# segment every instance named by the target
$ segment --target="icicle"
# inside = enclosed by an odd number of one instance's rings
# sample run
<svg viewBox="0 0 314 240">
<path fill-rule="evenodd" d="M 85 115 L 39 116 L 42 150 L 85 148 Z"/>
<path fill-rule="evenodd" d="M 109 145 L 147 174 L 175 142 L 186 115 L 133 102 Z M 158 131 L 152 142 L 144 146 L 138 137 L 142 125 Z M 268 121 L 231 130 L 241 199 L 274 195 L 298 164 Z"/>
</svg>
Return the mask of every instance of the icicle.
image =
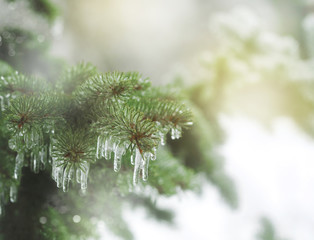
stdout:
<svg viewBox="0 0 314 240">
<path fill-rule="evenodd" d="M 4 208 L 5 202 L 3 185 L 0 181 L 0 190 L 1 188 L 0 193 L 0 218 L 4 213 Z"/>
<path fill-rule="evenodd" d="M 68 175 L 69 181 L 74 180 L 74 172 L 75 168 L 74 165 L 71 165 L 71 167 Z"/>
<path fill-rule="evenodd" d="M 85 162 L 84 171 L 81 171 L 81 188 L 83 192 L 87 189 L 87 181 L 89 170 L 90 164 L 87 162 Z"/>
<path fill-rule="evenodd" d="M 152 161 L 156 160 L 157 153 L 157 149 L 155 146 L 153 149 L 153 153 L 151 153 L 151 159 Z"/>
<path fill-rule="evenodd" d="M 103 138 L 100 136 L 98 136 L 97 142 L 96 157 L 98 159 L 99 159 L 103 156 L 101 156 L 102 150 Z"/>
<path fill-rule="evenodd" d="M 39 173 L 40 167 L 40 158 L 38 150 L 34 151 L 36 152 L 31 152 L 30 161 L 30 167 L 31 171 L 33 171 L 35 173 Z"/>
<path fill-rule="evenodd" d="M 52 163 L 52 179 L 55 181 L 57 181 L 57 165 L 55 160 L 53 158 Z"/>
<path fill-rule="evenodd" d="M 64 169 L 62 164 L 54 158 L 52 160 L 52 178 L 56 181 L 58 189 L 59 188 L 62 186 L 63 180 L 63 173 Z"/>
<path fill-rule="evenodd" d="M 50 140 L 48 152 L 49 156 L 48 155 L 48 160 L 49 164 L 52 164 L 52 158 L 53 144 L 53 138 L 50 138 Z"/>
<path fill-rule="evenodd" d="M 139 150 L 136 148 L 135 162 L 133 176 L 133 185 L 136 185 L 138 182 L 138 177 L 140 169 L 142 158 L 142 156 Z"/>
<path fill-rule="evenodd" d="M 56 174 L 57 186 L 59 188 L 62 186 L 63 182 L 63 172 L 64 170 L 62 166 L 58 166 L 60 167 L 57 167 L 56 172 L 57 176 Z"/>
<path fill-rule="evenodd" d="M 0 197 L 0 218 L 4 213 L 4 204 L 2 194 L 1 192 Z"/>
<path fill-rule="evenodd" d="M 78 168 L 76 171 L 76 179 L 77 183 L 81 183 L 81 172 L 82 170 Z"/>
<path fill-rule="evenodd" d="M 114 148 L 114 143 L 113 145 L 112 140 L 110 136 L 108 139 L 106 139 L 104 146 L 104 156 L 106 160 L 109 160 L 111 157 L 111 153 Z"/>
<path fill-rule="evenodd" d="M 142 172 L 142 177 L 143 181 L 147 181 L 148 177 L 148 171 L 149 161 L 151 157 L 151 153 L 149 152 L 145 152 L 143 155 L 141 166 Z"/>
<path fill-rule="evenodd" d="M 114 171 L 117 172 L 120 170 L 121 166 L 121 160 L 124 153 L 125 149 L 123 145 L 124 144 L 117 144 L 115 148 L 114 155 Z"/>
<path fill-rule="evenodd" d="M 161 144 L 162 146 L 166 145 L 166 134 L 161 133 L 160 136 Z"/>
<path fill-rule="evenodd" d="M 17 198 L 17 188 L 15 184 L 12 184 L 10 188 L 10 200 L 12 203 L 16 202 Z"/>
<path fill-rule="evenodd" d="M 160 132 L 159 130 L 159 135 L 161 143 L 161 145 L 164 145 L 162 146 L 166 145 L 166 142 L 167 134 L 169 130 L 169 128 L 165 127 L 162 128 L 162 126 Z M 157 125 L 161 125 L 160 123 Z"/>
<path fill-rule="evenodd" d="M 134 154 L 132 152 L 130 160 L 132 165 L 134 165 Z"/>
<path fill-rule="evenodd" d="M 39 153 L 40 161 L 40 170 L 44 170 L 45 168 L 45 167 L 47 160 L 47 146 L 44 146 Z"/>
<path fill-rule="evenodd" d="M 24 138 L 25 145 L 27 149 L 31 149 L 33 144 L 33 135 L 32 137 L 33 133 L 32 134 L 33 130 L 30 131 L 25 132 L 27 133 L 23 133 L 21 134 L 25 137 Z"/>
<path fill-rule="evenodd" d="M 70 180 L 69 175 L 71 168 L 71 164 L 67 164 L 67 165 L 64 170 L 63 175 L 63 180 L 62 187 L 64 192 L 67 192 L 69 188 L 69 182 Z"/>
<path fill-rule="evenodd" d="M 24 153 L 20 152 L 18 153 L 17 153 L 14 172 L 14 177 L 15 179 L 19 179 L 21 174 L 21 170 L 23 166 L 24 162 Z"/>
<path fill-rule="evenodd" d="M 0 103 L 1 111 L 3 112 L 5 109 L 4 103 L 4 99 L 3 96 L 0 96 Z"/>
</svg>

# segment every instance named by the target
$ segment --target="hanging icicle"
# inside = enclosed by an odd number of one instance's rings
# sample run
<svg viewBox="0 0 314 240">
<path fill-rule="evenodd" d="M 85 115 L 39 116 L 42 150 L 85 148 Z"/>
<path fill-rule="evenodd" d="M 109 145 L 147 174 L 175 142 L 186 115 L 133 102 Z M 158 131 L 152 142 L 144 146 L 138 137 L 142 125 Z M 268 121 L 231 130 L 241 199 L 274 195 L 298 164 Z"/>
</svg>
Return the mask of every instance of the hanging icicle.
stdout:
<svg viewBox="0 0 314 240">
<path fill-rule="evenodd" d="M 96 155 L 96 158 L 99 159 L 103 156 L 102 155 L 101 152 L 102 154 L 103 140 L 103 136 L 99 135 L 97 139 Z"/>
<path fill-rule="evenodd" d="M 13 183 L 10 187 L 10 200 L 12 203 L 16 202 L 17 198 L 17 186 L 14 184 Z"/>
<path fill-rule="evenodd" d="M 142 160 L 142 156 L 139 150 L 137 149 L 139 148 L 136 148 L 135 159 L 134 167 L 133 178 L 133 185 L 136 185 L 138 182 L 138 177 L 141 165 Z"/>
<path fill-rule="evenodd" d="M 81 189 L 83 193 L 86 191 L 87 187 L 87 181 L 89 172 L 90 164 L 89 162 L 84 162 L 84 164 L 82 166 L 81 172 L 80 174 L 81 178 L 80 183 L 81 181 Z"/>
<path fill-rule="evenodd" d="M 142 161 L 141 163 L 142 177 L 143 181 L 147 181 L 148 177 L 148 170 L 149 162 L 151 158 L 151 153 L 149 152 L 145 152 L 143 155 Z"/>
<path fill-rule="evenodd" d="M 134 153 L 131 153 L 131 155 L 130 159 L 131 165 L 134 165 L 135 162 L 134 161 L 135 158 Z"/>
<path fill-rule="evenodd" d="M 104 144 L 103 146 L 103 150 L 102 155 L 106 160 L 110 160 L 111 158 L 111 154 L 113 150 L 114 152 L 114 148 L 115 144 L 112 140 L 111 135 L 110 137 L 106 139 Z"/>
<path fill-rule="evenodd" d="M 157 156 L 157 149 L 155 146 L 153 149 L 153 153 L 151 153 L 151 159 L 152 161 L 156 160 Z"/>
<path fill-rule="evenodd" d="M 24 153 L 22 152 L 18 152 L 16 156 L 15 164 L 14 173 L 14 178 L 16 179 L 20 179 L 22 168 L 24 164 Z"/>
<path fill-rule="evenodd" d="M 167 127 L 162 127 L 160 131 L 158 132 L 160 140 L 160 144 L 163 146 L 167 144 L 166 143 L 167 133 L 169 132 L 169 128 Z M 157 125 L 161 125 L 160 123 Z"/>
<path fill-rule="evenodd" d="M 3 112 L 5 109 L 4 101 L 4 97 L 0 95 L 0 110 Z"/>
<path fill-rule="evenodd" d="M 72 164 L 67 164 L 64 169 L 63 176 L 62 188 L 64 192 L 67 192 L 69 188 L 69 183 L 71 179 L 70 175 L 73 167 Z"/>
<path fill-rule="evenodd" d="M 125 150 L 125 146 L 122 144 L 117 143 L 114 150 L 114 171 L 117 172 L 119 171 L 121 167 L 121 162 L 123 154 L 124 156 Z"/>
<path fill-rule="evenodd" d="M 0 218 L 4 213 L 4 203 L 2 195 L 2 193 L 0 193 Z"/>
<path fill-rule="evenodd" d="M 46 145 L 42 147 L 39 153 L 40 163 L 40 170 L 44 170 L 47 163 L 47 145 Z"/>
</svg>

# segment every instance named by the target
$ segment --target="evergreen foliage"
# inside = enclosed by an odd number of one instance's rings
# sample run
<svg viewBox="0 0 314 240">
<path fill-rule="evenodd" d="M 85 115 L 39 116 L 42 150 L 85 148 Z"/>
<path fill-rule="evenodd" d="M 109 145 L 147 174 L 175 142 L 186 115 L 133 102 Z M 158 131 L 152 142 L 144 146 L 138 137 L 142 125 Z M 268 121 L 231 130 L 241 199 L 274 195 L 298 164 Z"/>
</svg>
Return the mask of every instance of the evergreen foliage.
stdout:
<svg viewBox="0 0 314 240">
<path fill-rule="evenodd" d="M 171 223 L 174 214 L 168 209 L 161 209 L 156 206 L 155 199 L 158 195 L 171 196 L 181 190 L 200 190 L 199 176 L 203 176 L 217 187 L 225 201 L 234 209 L 239 205 L 234 183 L 224 171 L 224 162 L 217 152 L 217 146 L 223 142 L 224 133 L 219 120 L 221 114 L 233 112 L 234 106 L 242 104 L 249 93 L 257 98 L 271 92 L 277 97 L 276 110 L 270 111 L 264 101 L 252 110 L 251 106 L 243 105 L 242 112 L 268 124 L 277 116 L 290 116 L 306 131 L 313 134 L 312 113 L 311 82 L 307 81 L 312 75 L 298 76 L 289 70 L 293 66 L 311 73 L 312 63 L 302 59 L 293 40 L 271 34 L 271 39 L 279 40 L 285 48 L 277 48 L 265 40 L 265 33 L 259 28 L 248 35 L 243 35 L 217 17 L 221 36 L 227 43 L 224 48 L 212 52 L 209 59 L 202 62 L 202 75 L 197 83 L 179 93 L 175 92 L 175 88 L 185 89 L 182 84 L 159 87 L 154 86 L 138 72 L 109 72 L 101 73 L 92 64 L 82 62 L 61 71 L 61 67 L 64 63 L 49 56 L 47 43 L 39 41 L 38 35 L 19 28 L 6 27 L 0 30 L 0 146 L 0 239 L 87 239 L 92 236 L 97 238 L 96 227 L 102 220 L 113 233 L 125 239 L 133 239 L 133 235 L 122 215 L 125 206 L 145 207 L 149 216 Z M 56 17 L 56 10 L 48 0 L 29 0 L 30 7 L 47 18 L 50 22 Z M 263 229 L 258 237 L 262 239 L 278 239 L 270 220 L 263 219 Z M 264 64 L 267 59 L 272 59 L 274 64 Z M 74 221 L 75 215 L 80 215 L 80 222 Z M 252 81 L 243 82 L 247 75 Z M 139 176 L 146 182 L 138 181 Z"/>
</svg>

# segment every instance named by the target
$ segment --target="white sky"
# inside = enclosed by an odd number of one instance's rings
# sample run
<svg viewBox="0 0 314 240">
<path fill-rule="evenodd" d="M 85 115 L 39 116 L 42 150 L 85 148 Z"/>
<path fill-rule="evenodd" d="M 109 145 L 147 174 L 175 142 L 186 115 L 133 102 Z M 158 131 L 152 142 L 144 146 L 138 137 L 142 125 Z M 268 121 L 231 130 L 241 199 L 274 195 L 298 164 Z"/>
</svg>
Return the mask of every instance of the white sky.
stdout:
<svg viewBox="0 0 314 240">
<path fill-rule="evenodd" d="M 217 191 L 212 185 L 206 184 L 204 188 L 204 193 L 200 198 L 192 193 L 183 193 L 175 197 L 159 199 L 158 204 L 163 207 L 174 209 L 176 213 L 176 226 L 169 226 L 165 223 L 159 223 L 151 219 L 147 219 L 144 210 L 139 209 L 126 211 L 125 216 L 137 240 L 158 240 L 162 239 L 199 240 L 254 240 L 260 229 L 259 221 L 260 217 L 267 216 L 274 223 L 279 236 L 291 240 L 308 240 L 313 239 L 314 233 L 314 170 L 314 141 L 303 133 L 287 119 L 281 119 L 275 122 L 273 130 L 268 130 L 256 123 L 243 118 L 223 119 L 223 124 L 228 136 L 225 143 L 221 148 L 221 152 L 226 160 L 226 170 L 233 179 L 237 187 L 240 200 L 240 207 L 236 210 L 231 210 L 222 200 Z M 104 233 L 104 239 L 116 239 L 116 237 Z"/>
</svg>

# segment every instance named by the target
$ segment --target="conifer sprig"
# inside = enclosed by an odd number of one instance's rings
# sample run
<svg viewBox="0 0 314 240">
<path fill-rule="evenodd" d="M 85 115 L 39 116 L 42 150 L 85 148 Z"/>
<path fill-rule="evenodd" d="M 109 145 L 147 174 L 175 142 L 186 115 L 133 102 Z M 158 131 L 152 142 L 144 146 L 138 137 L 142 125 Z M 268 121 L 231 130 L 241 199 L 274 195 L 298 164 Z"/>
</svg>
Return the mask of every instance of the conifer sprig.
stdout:
<svg viewBox="0 0 314 240">
<path fill-rule="evenodd" d="M 128 105 L 132 106 L 138 111 L 144 113 L 144 118 L 150 119 L 151 121 L 158 122 L 164 127 L 176 127 L 180 126 L 182 128 L 189 128 L 192 123 L 192 116 L 191 112 L 183 103 L 179 103 L 175 101 L 171 100 L 163 100 L 151 98 L 145 98 L 140 101 L 132 100 L 128 101 Z"/>
<path fill-rule="evenodd" d="M 81 103 L 88 102 L 92 101 L 93 103 L 97 102 L 109 104 L 116 101 L 120 100 L 124 100 L 130 98 L 133 88 L 134 80 L 133 78 L 129 78 L 127 74 L 116 72 L 108 73 L 95 76 L 86 81 L 79 89 L 76 94 L 77 98 Z"/>
<path fill-rule="evenodd" d="M 53 102 L 53 98 L 46 95 L 40 95 L 38 96 L 22 96 L 12 100 L 10 106 L 5 110 L 4 114 L 5 114 L 9 129 L 13 130 L 13 136 L 18 131 L 22 130 L 26 128 L 29 128 L 35 125 L 40 125 L 40 127 L 44 127 L 45 121 L 54 119 L 57 117 L 55 111 Z"/>
<path fill-rule="evenodd" d="M 33 77 L 28 77 L 22 74 L 16 72 L 1 78 L 0 85 L 0 92 L 1 96 L 2 94 L 15 97 L 19 95 L 32 95 L 37 93 L 41 93 L 46 91 L 49 90 L 49 86 L 45 80 L 39 78 Z"/>
<path fill-rule="evenodd" d="M 157 136 L 158 130 L 156 123 L 144 117 L 144 113 L 137 111 L 130 107 L 124 107 L 124 109 L 120 108 L 118 111 L 116 108 L 111 110 L 109 114 L 104 117 L 99 117 L 99 119 L 93 126 L 94 132 L 102 132 L 111 136 L 121 142 L 125 142 L 127 146 L 131 145 L 138 148 L 141 152 L 152 151 L 152 149 L 158 145 L 159 139 Z"/>
</svg>

